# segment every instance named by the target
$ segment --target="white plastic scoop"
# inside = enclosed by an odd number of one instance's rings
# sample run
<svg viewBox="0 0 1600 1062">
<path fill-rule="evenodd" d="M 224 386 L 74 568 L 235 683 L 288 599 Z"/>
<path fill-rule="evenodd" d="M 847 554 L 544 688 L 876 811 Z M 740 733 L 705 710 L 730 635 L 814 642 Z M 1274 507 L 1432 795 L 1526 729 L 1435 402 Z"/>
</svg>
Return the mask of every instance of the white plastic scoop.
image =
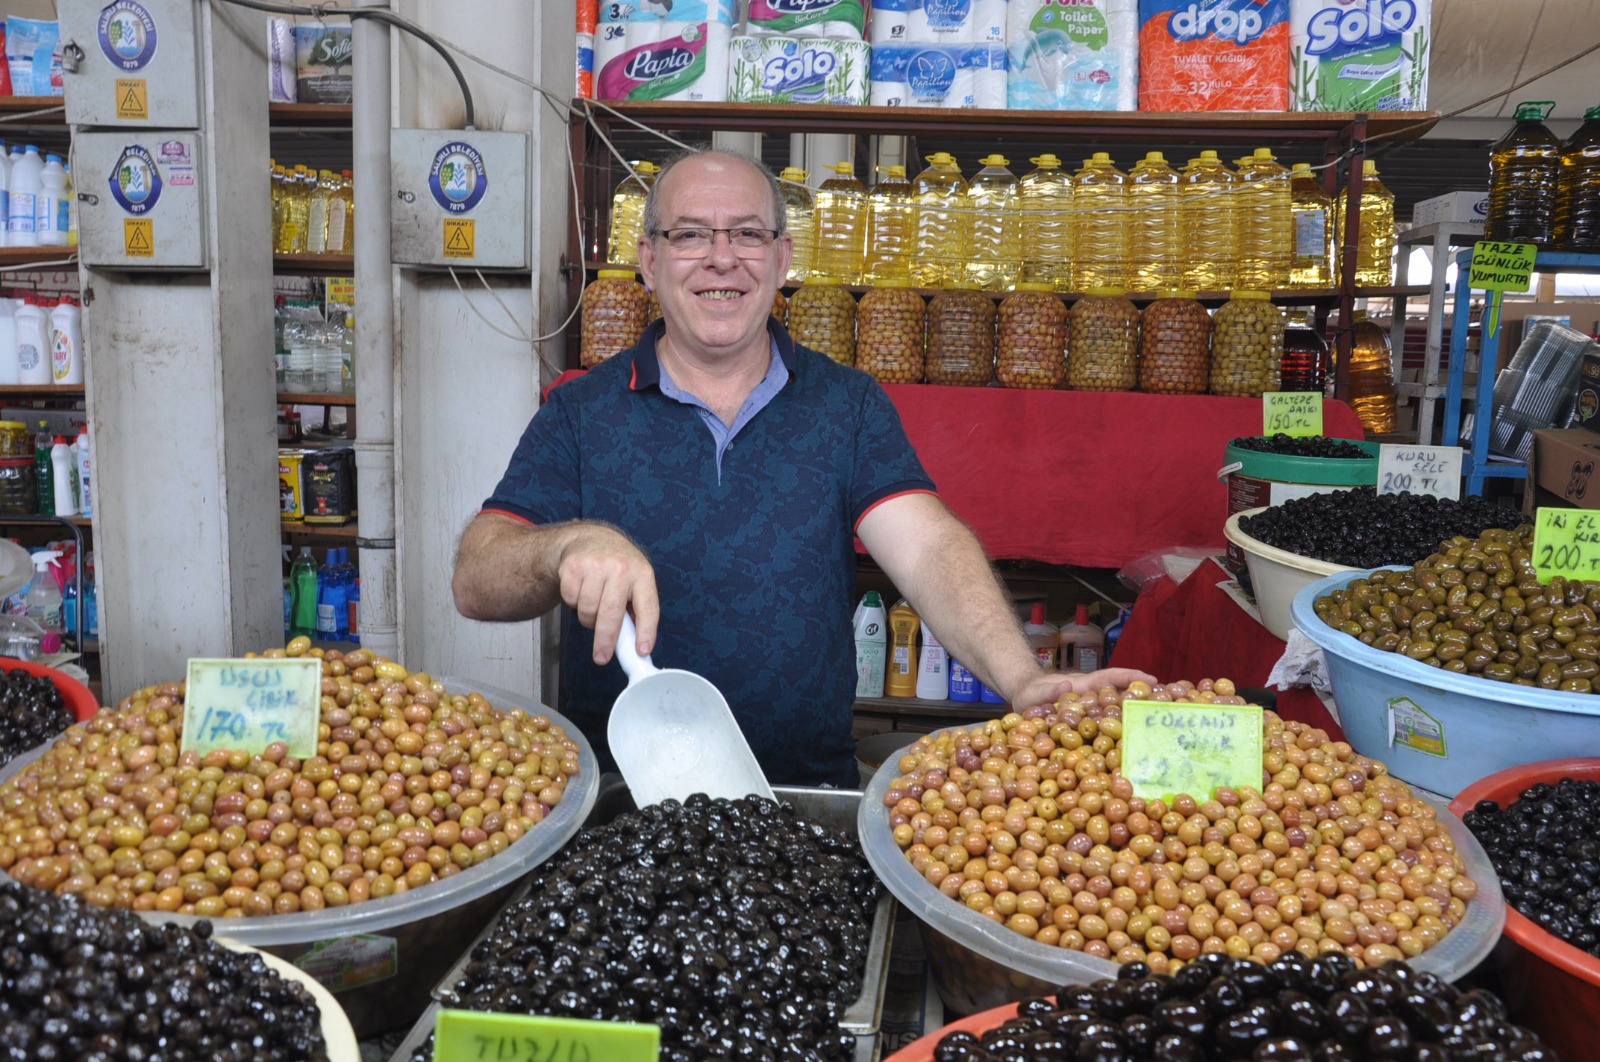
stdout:
<svg viewBox="0 0 1600 1062">
<path fill-rule="evenodd" d="M 705 677 L 680 669 L 659 669 L 637 652 L 637 634 L 633 618 L 625 612 L 615 655 L 630 679 L 612 707 L 607 730 L 608 743 L 637 806 L 641 808 L 672 797 L 681 801 L 698 791 L 714 798 L 734 799 L 751 794 L 773 800 L 773 792 L 722 694 Z"/>
</svg>

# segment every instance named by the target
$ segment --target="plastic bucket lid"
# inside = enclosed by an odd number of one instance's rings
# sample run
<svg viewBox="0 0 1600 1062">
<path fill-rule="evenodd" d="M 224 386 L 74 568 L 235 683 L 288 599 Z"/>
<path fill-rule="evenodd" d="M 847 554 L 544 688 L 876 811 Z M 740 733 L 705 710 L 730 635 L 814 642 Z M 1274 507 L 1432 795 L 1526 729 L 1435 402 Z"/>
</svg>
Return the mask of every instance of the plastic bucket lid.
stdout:
<svg viewBox="0 0 1600 1062">
<path fill-rule="evenodd" d="M 1235 474 L 1271 481 L 1317 485 L 1340 486 L 1376 485 L 1380 444 L 1355 440 L 1341 440 L 1351 442 L 1370 455 L 1366 458 L 1339 458 L 1311 457 L 1261 452 L 1240 448 L 1229 443 L 1225 450 L 1225 464 L 1230 466 L 1236 463 L 1241 465 Z"/>
</svg>

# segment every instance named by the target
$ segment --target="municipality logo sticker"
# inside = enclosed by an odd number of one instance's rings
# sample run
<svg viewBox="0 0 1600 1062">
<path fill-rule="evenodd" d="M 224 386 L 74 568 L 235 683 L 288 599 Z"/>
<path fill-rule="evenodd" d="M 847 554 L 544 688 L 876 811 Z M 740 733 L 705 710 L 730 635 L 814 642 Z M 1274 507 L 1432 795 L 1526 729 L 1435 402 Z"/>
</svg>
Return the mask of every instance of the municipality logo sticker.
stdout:
<svg viewBox="0 0 1600 1062">
<path fill-rule="evenodd" d="M 445 144 L 436 153 L 430 172 L 429 185 L 435 199 L 444 209 L 454 214 L 464 214 L 476 206 L 487 190 L 487 181 L 481 153 L 469 144 L 457 141 Z"/>
<path fill-rule="evenodd" d="M 110 193 L 125 212 L 135 215 L 143 215 L 155 207 L 162 190 L 162 182 L 154 159 L 142 145 L 130 145 L 124 149 L 109 178 Z"/>
<path fill-rule="evenodd" d="M 156 49 L 158 36 L 155 21 L 146 8 L 136 0 L 116 0 L 101 11 L 98 26 L 98 38 L 103 52 L 109 61 L 123 71 L 138 71 L 152 60 Z"/>
</svg>

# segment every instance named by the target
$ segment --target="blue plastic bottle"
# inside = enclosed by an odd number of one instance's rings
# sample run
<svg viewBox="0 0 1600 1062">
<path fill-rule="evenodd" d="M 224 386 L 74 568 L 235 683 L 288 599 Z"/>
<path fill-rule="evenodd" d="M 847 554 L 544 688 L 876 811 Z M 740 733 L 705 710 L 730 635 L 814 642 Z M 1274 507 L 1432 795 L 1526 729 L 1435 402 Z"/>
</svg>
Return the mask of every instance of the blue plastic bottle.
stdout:
<svg viewBox="0 0 1600 1062">
<path fill-rule="evenodd" d="M 1131 606 L 1119 607 L 1117 617 L 1105 628 L 1106 656 L 1104 666 L 1109 668 L 1112 654 L 1123 630 L 1131 610 Z"/>
<path fill-rule="evenodd" d="M 348 638 L 349 607 L 348 602 L 354 579 L 352 568 L 348 560 L 348 548 L 342 546 L 336 550 L 338 554 L 334 571 L 335 608 L 334 613 L 334 639 L 343 641 Z"/>
<path fill-rule="evenodd" d="M 331 548 L 326 551 L 323 564 L 318 571 L 318 582 L 316 620 L 316 638 L 328 640 L 335 638 L 335 616 L 340 604 L 337 571 L 337 549 Z"/>
<path fill-rule="evenodd" d="M 949 661 L 949 681 L 948 696 L 951 701 L 973 703 L 979 701 L 979 681 L 959 661 L 952 657 Z"/>
<path fill-rule="evenodd" d="M 1004 704 L 1007 702 L 1000 695 L 985 684 L 980 681 L 978 682 L 979 694 L 979 700 L 982 703 L 995 704 Z"/>
</svg>

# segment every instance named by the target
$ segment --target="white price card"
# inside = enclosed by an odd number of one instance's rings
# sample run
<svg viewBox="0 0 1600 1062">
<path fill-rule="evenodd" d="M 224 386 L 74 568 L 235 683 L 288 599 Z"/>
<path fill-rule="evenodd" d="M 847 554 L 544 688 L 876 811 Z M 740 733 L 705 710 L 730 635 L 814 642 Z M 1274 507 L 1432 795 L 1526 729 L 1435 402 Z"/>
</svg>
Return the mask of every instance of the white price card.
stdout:
<svg viewBox="0 0 1600 1062">
<path fill-rule="evenodd" d="M 1426 494 L 1453 500 L 1460 500 L 1463 449 L 1458 446 L 1426 446 L 1399 444 L 1380 444 L 1377 494 L 1392 494 L 1406 491 L 1416 494 Z"/>
</svg>

